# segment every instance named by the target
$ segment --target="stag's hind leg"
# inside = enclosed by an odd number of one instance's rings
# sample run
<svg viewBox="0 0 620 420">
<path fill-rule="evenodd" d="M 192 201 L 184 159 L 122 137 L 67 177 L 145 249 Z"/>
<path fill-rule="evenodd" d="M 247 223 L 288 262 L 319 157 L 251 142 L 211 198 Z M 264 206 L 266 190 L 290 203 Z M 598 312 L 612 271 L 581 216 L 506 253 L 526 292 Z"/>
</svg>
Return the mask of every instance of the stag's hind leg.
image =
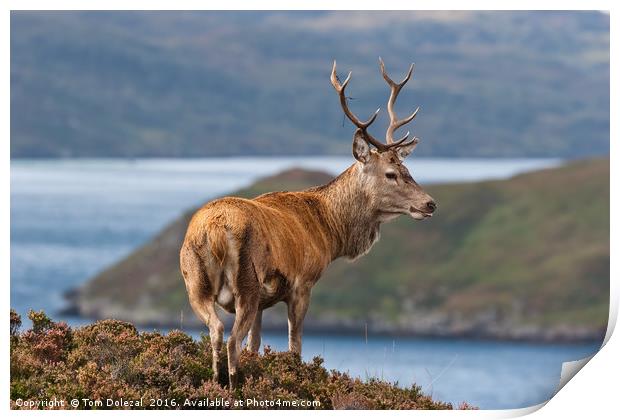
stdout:
<svg viewBox="0 0 620 420">
<path fill-rule="evenodd" d="M 223 342 L 224 330 L 224 326 L 217 314 L 215 307 L 215 297 L 213 294 L 213 285 L 210 281 L 202 262 L 196 253 L 192 250 L 183 247 L 181 251 L 181 269 L 185 282 L 190 304 L 195 314 L 208 326 L 212 350 L 212 366 L 215 381 L 219 381 L 220 361 L 220 354 Z"/>
<path fill-rule="evenodd" d="M 262 310 L 258 310 L 253 323 L 249 332 L 247 347 L 250 352 L 257 353 L 259 350 L 261 342 L 262 313 Z"/>
<path fill-rule="evenodd" d="M 227 344 L 228 360 L 229 382 L 231 389 L 236 389 L 238 381 L 238 373 L 237 371 L 240 354 L 242 350 L 242 343 L 256 318 L 258 307 L 258 295 L 249 295 L 237 297 L 235 301 L 235 320 Z"/>
<path fill-rule="evenodd" d="M 213 360 L 212 365 L 214 380 L 218 383 L 220 378 L 221 358 L 220 356 L 223 343 L 224 329 L 224 325 L 217 315 L 214 301 L 212 298 L 207 300 L 197 309 L 192 304 L 193 309 L 207 325 L 209 329 L 209 333 L 212 350 L 212 356 Z"/>
<path fill-rule="evenodd" d="M 229 381 L 231 389 L 237 388 L 238 374 L 237 369 L 243 341 L 257 318 L 260 296 L 260 288 L 258 278 L 253 263 L 249 254 L 249 247 L 245 241 L 239 250 L 237 264 L 232 266 L 228 273 L 237 273 L 232 282 L 233 288 L 235 315 L 235 320 L 227 343 L 228 359 Z"/>
</svg>

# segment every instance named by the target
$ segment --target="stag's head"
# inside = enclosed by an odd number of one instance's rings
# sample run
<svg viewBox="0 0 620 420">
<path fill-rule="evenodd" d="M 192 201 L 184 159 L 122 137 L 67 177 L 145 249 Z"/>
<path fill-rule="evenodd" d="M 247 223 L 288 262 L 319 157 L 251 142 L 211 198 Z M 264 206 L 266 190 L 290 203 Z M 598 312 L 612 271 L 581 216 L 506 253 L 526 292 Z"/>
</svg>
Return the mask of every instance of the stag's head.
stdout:
<svg viewBox="0 0 620 420">
<path fill-rule="evenodd" d="M 384 62 L 380 58 L 380 66 L 383 77 L 390 88 L 390 95 L 388 100 L 387 107 L 390 123 L 386 133 L 386 143 L 380 142 L 367 131 L 368 127 L 374 122 L 380 110 L 379 109 L 365 122 L 361 121 L 349 110 L 345 93 L 345 89 L 351 78 L 351 71 L 344 82 L 340 82 L 336 72 L 336 62 L 334 61 L 331 77 L 331 82 L 339 96 L 341 105 L 345 114 L 357 128 L 353 137 L 353 155 L 358 160 L 360 168 L 359 174 L 368 194 L 373 197 L 379 219 L 385 222 L 402 214 L 408 214 L 416 220 L 421 220 L 431 216 L 436 208 L 436 203 L 415 181 L 403 163 L 404 159 L 413 151 L 419 140 L 416 136 L 409 140 L 409 131 L 400 139 L 394 140 L 393 136 L 395 131 L 413 120 L 419 111 L 419 107 L 406 118 L 398 119 L 394 110 L 394 103 L 403 86 L 408 82 L 413 73 L 414 65 L 412 64 L 405 78 L 399 83 L 394 82 L 386 73 Z"/>
</svg>

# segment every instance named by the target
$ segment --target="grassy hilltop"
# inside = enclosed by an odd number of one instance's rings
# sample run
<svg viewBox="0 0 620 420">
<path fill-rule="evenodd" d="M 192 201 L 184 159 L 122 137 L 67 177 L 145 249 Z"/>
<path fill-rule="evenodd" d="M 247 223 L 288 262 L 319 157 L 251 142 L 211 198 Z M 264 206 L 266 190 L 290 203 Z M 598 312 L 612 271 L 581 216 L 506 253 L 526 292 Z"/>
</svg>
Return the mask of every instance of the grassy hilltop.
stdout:
<svg viewBox="0 0 620 420">
<path fill-rule="evenodd" d="M 348 329 L 362 332 L 366 324 L 370 331 L 435 335 L 460 335 L 516 339 L 597 339 L 602 337 L 608 319 L 609 282 L 609 159 L 573 162 L 561 167 L 524 174 L 508 180 L 430 186 L 428 190 L 438 202 L 440 208 L 432 219 L 419 223 L 404 216 L 382 227 L 381 238 L 368 255 L 352 263 L 339 260 L 332 264 L 314 289 L 306 324 L 306 329 Z M 197 324 L 189 306 L 178 266 L 178 252 L 192 209 L 168 226 L 151 241 L 89 282 L 74 295 L 74 303 L 80 314 L 100 318 L 116 317 L 143 324 L 157 324 L 173 326 Z M 324 173 L 291 170 L 263 180 L 234 194 L 249 197 L 268 191 L 301 188 L 326 182 L 331 178 Z M 265 328 L 285 328 L 286 318 L 281 304 L 265 312 Z"/>
<path fill-rule="evenodd" d="M 134 326 L 126 322 L 106 320 L 75 329 L 52 321 L 42 312 L 29 312 L 32 329 L 20 332 L 21 318 L 11 310 L 10 364 L 11 376 L 11 409 L 50 409 L 112 409 L 209 409 L 416 409 L 452 409 L 453 405 L 432 400 L 415 385 L 405 388 L 381 380 L 371 379 L 365 382 L 335 370 L 327 372 L 318 356 L 306 364 L 295 354 L 287 352 L 277 353 L 266 347 L 263 356 L 242 352 L 240 362 L 241 383 L 238 389 L 231 391 L 226 385 L 213 382 L 210 340 L 205 335 L 198 342 L 179 330 L 163 334 L 156 332 L 138 332 Z M 26 404 L 54 402 L 55 406 Z M 463 402 L 458 409 L 473 408 Z M 75 406 L 70 405 L 71 401 L 79 403 Z"/>
</svg>

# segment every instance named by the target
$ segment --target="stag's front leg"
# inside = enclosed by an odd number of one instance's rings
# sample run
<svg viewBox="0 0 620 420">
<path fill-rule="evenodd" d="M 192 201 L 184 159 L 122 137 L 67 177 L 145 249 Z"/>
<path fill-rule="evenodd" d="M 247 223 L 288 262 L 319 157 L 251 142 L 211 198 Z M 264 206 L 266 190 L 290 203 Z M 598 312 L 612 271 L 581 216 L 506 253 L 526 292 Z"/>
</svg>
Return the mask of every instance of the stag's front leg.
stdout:
<svg viewBox="0 0 620 420">
<path fill-rule="evenodd" d="M 256 354 L 259 350 L 261 342 L 261 337 L 262 315 L 262 310 L 259 310 L 256 315 L 254 322 L 250 330 L 249 335 L 247 346 L 248 350 Z"/>
<path fill-rule="evenodd" d="M 310 293 L 310 292 L 297 294 L 287 302 L 288 308 L 289 345 L 289 351 L 301 354 L 302 342 L 303 322 L 309 305 Z"/>
</svg>

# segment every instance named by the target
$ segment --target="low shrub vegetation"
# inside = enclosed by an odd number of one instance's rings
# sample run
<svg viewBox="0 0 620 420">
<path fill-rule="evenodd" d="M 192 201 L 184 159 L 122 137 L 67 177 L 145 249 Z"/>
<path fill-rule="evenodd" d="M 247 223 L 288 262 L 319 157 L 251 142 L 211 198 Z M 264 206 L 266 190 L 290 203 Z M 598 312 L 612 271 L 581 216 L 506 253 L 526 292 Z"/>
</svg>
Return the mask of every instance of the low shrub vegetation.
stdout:
<svg viewBox="0 0 620 420">
<path fill-rule="evenodd" d="M 240 388 L 230 391 L 225 383 L 214 383 L 209 336 L 203 336 L 197 341 L 181 331 L 172 331 L 167 334 L 156 332 L 139 332 L 132 324 L 114 320 L 103 320 L 87 326 L 73 329 L 63 322 L 54 322 L 42 312 L 30 311 L 31 328 L 22 332 L 20 315 L 11 310 L 10 329 L 11 408 L 23 408 L 256 408 L 373 409 L 453 409 L 451 404 L 434 401 L 423 394 L 418 386 L 401 388 L 397 385 L 375 379 L 364 381 L 337 371 L 328 371 L 322 366 L 323 360 L 316 356 L 310 363 L 289 352 L 275 352 L 266 346 L 262 355 L 243 352 L 240 364 Z M 466 403 L 457 408 L 470 408 Z"/>
</svg>

